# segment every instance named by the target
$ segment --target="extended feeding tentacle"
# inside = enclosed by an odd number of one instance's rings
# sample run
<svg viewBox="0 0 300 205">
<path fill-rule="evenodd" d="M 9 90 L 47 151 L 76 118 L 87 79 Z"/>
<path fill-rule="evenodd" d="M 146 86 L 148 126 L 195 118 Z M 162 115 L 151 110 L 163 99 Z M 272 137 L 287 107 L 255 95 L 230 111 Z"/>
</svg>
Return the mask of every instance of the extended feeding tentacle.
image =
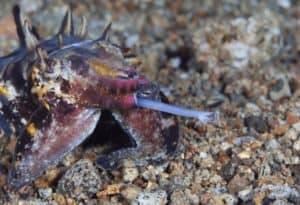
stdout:
<svg viewBox="0 0 300 205">
<path fill-rule="evenodd" d="M 214 112 L 204 112 L 185 108 L 160 102 L 149 99 L 136 97 L 136 106 L 150 109 L 158 111 L 164 112 L 175 115 L 180 116 L 194 118 L 198 120 L 203 123 L 207 123 L 215 120 L 217 116 L 218 115 Z"/>
</svg>

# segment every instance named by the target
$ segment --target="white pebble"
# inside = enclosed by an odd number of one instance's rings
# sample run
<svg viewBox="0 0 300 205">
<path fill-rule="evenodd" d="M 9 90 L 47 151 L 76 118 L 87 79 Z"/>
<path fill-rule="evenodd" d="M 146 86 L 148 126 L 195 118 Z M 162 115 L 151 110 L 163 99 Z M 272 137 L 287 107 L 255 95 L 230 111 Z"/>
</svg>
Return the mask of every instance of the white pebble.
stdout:
<svg viewBox="0 0 300 205">
<path fill-rule="evenodd" d="M 41 188 L 39 189 L 38 190 L 39 196 L 44 199 L 45 199 L 51 196 L 52 194 L 52 189 L 50 188 L 43 188 L 45 189 Z"/>
<path fill-rule="evenodd" d="M 130 204 L 134 205 L 163 205 L 167 204 L 167 195 L 166 191 L 158 189 L 153 189 L 155 190 L 148 190 L 143 192 L 139 194 L 135 200 Z"/>
<path fill-rule="evenodd" d="M 298 140 L 294 143 L 293 148 L 295 151 L 300 151 L 300 139 Z"/>
<path fill-rule="evenodd" d="M 135 167 L 127 167 L 122 170 L 123 174 L 123 180 L 126 182 L 131 182 L 133 181 L 138 177 L 139 173 L 137 168 Z"/>
</svg>

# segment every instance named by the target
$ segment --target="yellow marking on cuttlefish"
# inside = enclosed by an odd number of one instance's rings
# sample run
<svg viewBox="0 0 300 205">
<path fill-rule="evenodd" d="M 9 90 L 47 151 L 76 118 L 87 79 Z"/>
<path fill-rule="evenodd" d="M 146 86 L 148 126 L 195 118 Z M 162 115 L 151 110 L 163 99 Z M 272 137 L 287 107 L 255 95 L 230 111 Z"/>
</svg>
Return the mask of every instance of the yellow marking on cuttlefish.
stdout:
<svg viewBox="0 0 300 205">
<path fill-rule="evenodd" d="M 10 95 L 9 91 L 6 87 L 2 86 L 0 86 L 0 94 L 5 95 L 3 96 L 7 96 Z"/>
<path fill-rule="evenodd" d="M 42 85 L 38 85 L 32 88 L 32 93 L 35 93 L 38 97 L 39 100 L 42 100 L 44 96 L 45 93 L 47 93 L 48 89 L 47 87 L 43 85 L 41 86 Z"/>
<path fill-rule="evenodd" d="M 32 93 L 35 93 L 40 101 L 41 101 L 44 107 L 48 110 L 50 110 L 50 107 L 48 103 L 43 99 L 45 94 L 50 90 L 46 87 L 48 86 L 42 85 L 43 86 L 39 85 L 32 88 Z"/>
<path fill-rule="evenodd" d="M 34 137 L 37 130 L 37 128 L 36 128 L 34 123 L 29 123 L 26 128 L 27 133 L 31 136 Z"/>
<path fill-rule="evenodd" d="M 45 101 L 44 100 L 43 105 L 49 112 L 50 108 L 50 105 Z"/>
<path fill-rule="evenodd" d="M 127 75 L 126 74 L 122 72 L 109 67 L 110 66 L 104 65 L 106 64 L 101 63 L 98 61 L 92 59 L 91 61 L 90 59 L 90 63 L 94 70 L 101 75 L 108 77 L 127 77 Z"/>
</svg>

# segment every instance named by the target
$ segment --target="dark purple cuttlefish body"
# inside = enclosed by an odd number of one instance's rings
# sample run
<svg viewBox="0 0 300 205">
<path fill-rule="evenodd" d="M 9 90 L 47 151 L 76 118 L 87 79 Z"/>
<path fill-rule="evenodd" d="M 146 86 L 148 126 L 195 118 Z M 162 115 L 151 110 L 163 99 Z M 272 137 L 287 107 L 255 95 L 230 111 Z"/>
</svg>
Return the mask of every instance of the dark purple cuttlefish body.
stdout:
<svg viewBox="0 0 300 205">
<path fill-rule="evenodd" d="M 158 86 L 136 71 L 135 66 L 128 63 L 121 48 L 109 42 L 107 35 L 110 24 L 99 39 L 93 40 L 84 39 L 86 32 L 85 19 L 79 31 L 75 33 L 71 13 L 68 9 L 57 35 L 48 40 L 41 40 L 28 20 L 21 14 L 19 8 L 15 6 L 14 13 L 18 34 L 20 41 L 20 48 L 11 54 L 0 58 L 0 97 L 1 101 L 0 124 L 5 134 L 9 136 L 14 135 L 18 137 L 12 164 L 9 172 L 8 183 L 10 187 L 17 189 L 29 183 L 38 177 L 50 166 L 55 164 L 92 134 L 97 124 L 101 122 L 100 117 L 103 110 L 110 112 L 113 117 L 130 139 L 132 146 L 114 151 L 99 157 L 97 164 L 104 168 L 113 168 L 120 159 L 131 158 L 138 164 L 149 162 L 163 161 L 175 150 L 178 139 L 178 125 L 176 119 L 159 111 L 173 112 L 173 108 L 180 113 L 184 111 L 188 117 L 192 111 L 171 106 L 161 103 L 161 93 Z M 214 113 L 205 113 L 204 120 L 202 115 L 198 118 L 204 122 L 214 119 Z M 13 132 L 10 128 L 11 123 L 14 127 Z"/>
</svg>

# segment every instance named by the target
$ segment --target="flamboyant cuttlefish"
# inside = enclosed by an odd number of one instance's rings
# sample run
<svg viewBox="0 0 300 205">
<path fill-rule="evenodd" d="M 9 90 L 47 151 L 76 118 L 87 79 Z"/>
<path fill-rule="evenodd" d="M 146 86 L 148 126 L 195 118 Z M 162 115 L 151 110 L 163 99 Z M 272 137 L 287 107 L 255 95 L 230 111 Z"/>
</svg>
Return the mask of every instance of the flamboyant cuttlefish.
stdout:
<svg viewBox="0 0 300 205">
<path fill-rule="evenodd" d="M 101 122 L 100 117 L 102 112 L 109 112 L 113 118 L 128 136 L 131 142 L 131 147 L 123 148 L 101 156 L 96 163 L 103 168 L 112 168 L 118 160 L 125 158 L 131 158 L 138 164 L 144 162 L 153 162 L 163 160 L 175 150 L 178 138 L 178 125 L 175 118 L 162 112 L 189 117 L 194 117 L 205 123 L 214 119 L 216 113 L 210 112 L 199 112 L 170 105 L 162 102 L 162 94 L 158 86 L 136 71 L 135 66 L 129 63 L 123 49 L 108 40 L 109 25 L 98 39 L 92 40 L 85 39 L 87 31 L 84 17 L 79 29 L 75 33 L 71 11 L 67 11 L 57 35 L 47 40 L 41 39 L 30 22 L 20 11 L 17 5 L 13 11 L 21 47 L 9 55 L 0 58 L 0 96 L 1 102 L 0 123 L 2 131 L 6 137 L 17 136 L 17 143 L 8 176 L 8 186 L 17 189 L 27 184 L 39 176 L 50 166 L 55 164 L 92 134 L 97 124 Z"/>
</svg>

